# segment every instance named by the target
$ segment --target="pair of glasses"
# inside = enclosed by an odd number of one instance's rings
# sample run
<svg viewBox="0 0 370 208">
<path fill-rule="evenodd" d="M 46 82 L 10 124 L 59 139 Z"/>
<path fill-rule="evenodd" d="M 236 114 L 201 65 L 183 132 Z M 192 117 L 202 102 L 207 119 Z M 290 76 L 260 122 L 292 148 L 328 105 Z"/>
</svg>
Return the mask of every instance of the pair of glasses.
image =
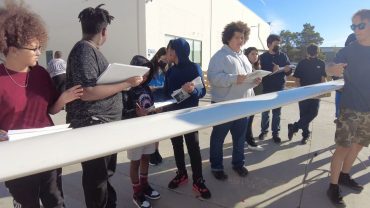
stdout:
<svg viewBox="0 0 370 208">
<path fill-rule="evenodd" d="M 36 53 L 37 51 L 41 52 L 42 51 L 42 47 L 40 46 L 38 47 L 32 48 L 22 47 L 18 47 L 19 49 L 23 49 L 32 51 Z"/>
<path fill-rule="evenodd" d="M 367 24 L 363 22 L 358 24 L 356 25 L 357 24 L 353 24 L 350 26 L 353 31 L 355 31 L 357 27 L 360 31 L 361 30 L 365 29 L 366 25 Z"/>
</svg>

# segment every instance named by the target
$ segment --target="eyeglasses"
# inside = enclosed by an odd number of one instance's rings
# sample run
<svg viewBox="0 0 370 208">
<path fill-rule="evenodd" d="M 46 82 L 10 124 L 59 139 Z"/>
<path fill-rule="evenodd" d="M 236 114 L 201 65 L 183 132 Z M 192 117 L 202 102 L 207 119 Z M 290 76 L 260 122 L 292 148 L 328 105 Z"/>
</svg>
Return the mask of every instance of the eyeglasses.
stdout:
<svg viewBox="0 0 370 208">
<path fill-rule="evenodd" d="M 365 29 L 366 25 L 367 24 L 363 22 L 358 24 L 356 25 L 357 24 L 353 24 L 350 26 L 353 31 L 355 31 L 357 27 L 360 31 L 361 30 Z"/>
<path fill-rule="evenodd" d="M 23 49 L 32 51 L 36 53 L 37 51 L 41 52 L 42 48 L 41 46 L 33 48 L 22 47 L 18 47 L 19 49 Z"/>
</svg>

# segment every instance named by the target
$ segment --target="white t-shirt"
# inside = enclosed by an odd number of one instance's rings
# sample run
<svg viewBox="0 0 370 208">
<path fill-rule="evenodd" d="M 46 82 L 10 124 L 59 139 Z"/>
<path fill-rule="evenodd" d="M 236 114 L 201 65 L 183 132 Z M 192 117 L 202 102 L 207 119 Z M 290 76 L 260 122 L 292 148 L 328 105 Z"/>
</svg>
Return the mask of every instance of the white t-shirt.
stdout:
<svg viewBox="0 0 370 208">
<path fill-rule="evenodd" d="M 63 59 L 59 58 L 57 59 L 52 59 L 48 64 L 47 70 L 52 78 L 58 75 L 66 73 L 66 63 Z"/>
</svg>

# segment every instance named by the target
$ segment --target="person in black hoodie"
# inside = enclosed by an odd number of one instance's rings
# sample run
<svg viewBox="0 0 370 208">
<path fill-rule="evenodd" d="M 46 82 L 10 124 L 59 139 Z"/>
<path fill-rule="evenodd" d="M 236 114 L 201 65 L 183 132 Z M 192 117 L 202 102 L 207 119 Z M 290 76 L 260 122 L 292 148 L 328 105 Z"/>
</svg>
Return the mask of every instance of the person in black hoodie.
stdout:
<svg viewBox="0 0 370 208">
<path fill-rule="evenodd" d="M 134 192 L 133 197 L 133 201 L 138 207 L 145 208 L 151 208 L 151 203 L 145 198 L 154 199 L 160 199 L 160 194 L 149 185 L 148 180 L 149 159 L 151 154 L 155 152 L 155 143 L 127 150 L 127 157 L 131 160 L 130 165 L 130 176 Z M 151 69 L 143 77 L 143 81 L 137 86 L 132 88 L 128 91 L 123 93 L 123 101 L 124 109 L 122 118 L 125 119 L 149 115 L 155 112 L 150 110 L 154 104 L 154 99 L 153 94 L 148 84 L 151 80 L 154 74 L 154 68 L 151 62 L 143 56 L 137 55 L 132 58 L 130 65 L 141 66 L 145 66 Z"/>
<path fill-rule="evenodd" d="M 205 96 L 206 92 L 200 66 L 194 63 L 189 60 L 190 47 L 186 40 L 182 38 L 178 38 L 170 41 L 167 47 L 167 61 L 174 64 L 166 73 L 164 90 L 167 96 L 169 96 L 176 90 L 181 88 L 191 96 L 179 103 L 172 105 L 170 110 L 175 110 L 188 108 L 198 106 L 200 97 L 201 98 Z M 205 186 L 202 174 L 202 163 L 199 144 L 199 139 L 198 132 L 192 132 L 187 134 L 171 138 L 171 141 L 173 146 L 176 165 L 178 169 L 177 174 L 168 184 L 168 188 L 174 189 L 188 181 L 188 177 L 185 164 L 183 141 L 184 137 L 188 149 L 193 175 L 193 190 L 197 192 L 203 198 L 210 198 L 211 194 L 207 187 Z M 192 81 L 198 77 L 202 78 L 203 88 L 196 87 Z"/>
</svg>

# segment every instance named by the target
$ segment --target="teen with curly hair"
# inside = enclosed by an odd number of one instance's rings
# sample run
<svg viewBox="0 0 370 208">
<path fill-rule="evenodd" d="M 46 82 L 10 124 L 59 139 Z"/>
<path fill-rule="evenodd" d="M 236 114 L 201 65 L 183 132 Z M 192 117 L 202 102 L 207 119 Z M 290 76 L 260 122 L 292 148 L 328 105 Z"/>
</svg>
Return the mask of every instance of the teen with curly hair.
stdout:
<svg viewBox="0 0 370 208">
<path fill-rule="evenodd" d="M 0 8 L 0 51 L 4 54 L 5 58 L 4 63 L 0 65 L 0 107 L 1 105 L 0 118 L 1 140 L 7 140 L 6 131 L 13 129 L 40 128 L 54 125 L 49 115 L 57 113 L 63 108 L 65 104 L 74 100 L 79 99 L 82 94 L 82 88 L 78 85 L 71 88 L 60 95 L 54 86 L 48 72 L 37 63 L 42 50 L 45 46 L 48 38 L 47 32 L 41 19 L 38 15 L 13 2 L 7 4 L 5 8 Z M 56 170 L 52 170 L 4 182 L 13 197 L 14 207 L 29 207 L 36 208 L 40 207 L 40 200 L 45 208 L 56 207 L 63 207 L 63 199 L 60 180 L 61 169 Z M 38 151 L 35 147 L 30 147 Z"/>
</svg>

